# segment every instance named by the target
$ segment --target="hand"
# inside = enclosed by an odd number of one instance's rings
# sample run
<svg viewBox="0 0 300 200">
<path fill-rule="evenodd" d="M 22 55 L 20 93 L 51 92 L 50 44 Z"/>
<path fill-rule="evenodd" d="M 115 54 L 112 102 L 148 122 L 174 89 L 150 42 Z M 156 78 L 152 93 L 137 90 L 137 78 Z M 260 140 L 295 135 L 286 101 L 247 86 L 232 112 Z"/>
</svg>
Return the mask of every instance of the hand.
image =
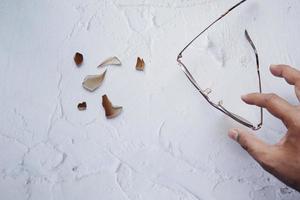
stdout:
<svg viewBox="0 0 300 200">
<path fill-rule="evenodd" d="M 254 93 L 243 96 L 242 98 L 247 104 L 254 105 L 265 108 L 273 115 L 281 120 L 288 129 L 286 134 L 277 144 L 273 145 L 266 144 L 266 143 L 256 137 L 252 134 L 240 129 L 233 129 L 229 131 L 229 137 L 235 140 L 266 170 L 272 174 L 284 183 L 300 192 L 300 106 L 292 105 L 282 98 L 274 94 L 266 94 Z M 283 65 L 278 65 L 276 66 L 271 66 L 270 69 L 271 73 L 275 76 L 284 78 L 289 84 L 295 86 L 295 92 L 298 99 L 300 102 L 300 71 L 297 70 L 289 66 Z"/>
</svg>

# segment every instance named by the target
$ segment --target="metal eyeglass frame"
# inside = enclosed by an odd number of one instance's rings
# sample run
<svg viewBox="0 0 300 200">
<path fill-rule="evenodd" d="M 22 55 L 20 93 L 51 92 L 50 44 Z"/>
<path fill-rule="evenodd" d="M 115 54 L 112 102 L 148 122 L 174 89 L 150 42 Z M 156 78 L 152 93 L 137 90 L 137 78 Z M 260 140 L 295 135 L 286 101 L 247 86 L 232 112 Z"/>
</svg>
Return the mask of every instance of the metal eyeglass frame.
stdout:
<svg viewBox="0 0 300 200">
<path fill-rule="evenodd" d="M 258 130 L 262 127 L 263 123 L 263 109 L 264 108 L 260 107 L 260 120 L 259 124 L 255 125 L 254 125 L 249 121 L 240 116 L 237 115 L 233 113 L 228 110 L 223 106 L 223 102 L 221 101 L 216 104 L 216 103 L 212 102 L 208 96 L 211 91 L 210 89 L 202 90 L 187 68 L 181 60 L 182 56 L 182 55 L 187 48 L 199 37 L 220 20 L 233 10 L 243 3 L 247 1 L 248 0 L 242 0 L 229 9 L 228 11 L 221 15 L 221 16 L 208 26 L 201 32 L 185 47 L 183 49 L 179 54 L 177 58 L 177 61 L 181 67 L 181 68 L 189 80 L 206 100 L 209 104 L 234 120 L 243 125 L 254 130 Z M 255 54 L 257 71 L 258 79 L 259 93 L 262 93 L 262 88 L 259 63 L 259 58 L 256 47 L 255 46 L 246 29 L 245 31 L 245 36 L 247 40 L 251 46 Z"/>
</svg>

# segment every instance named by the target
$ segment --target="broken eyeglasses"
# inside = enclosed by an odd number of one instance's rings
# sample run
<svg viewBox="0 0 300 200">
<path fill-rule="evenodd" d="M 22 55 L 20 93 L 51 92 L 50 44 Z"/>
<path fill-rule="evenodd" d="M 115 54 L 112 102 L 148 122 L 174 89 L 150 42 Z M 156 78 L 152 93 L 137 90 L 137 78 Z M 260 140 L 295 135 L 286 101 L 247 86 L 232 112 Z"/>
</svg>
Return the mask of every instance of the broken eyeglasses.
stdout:
<svg viewBox="0 0 300 200">
<path fill-rule="evenodd" d="M 181 60 L 186 49 L 191 46 L 192 43 L 220 20 L 228 14 L 233 10 L 245 2 L 247 0 L 243 0 L 236 4 L 212 23 L 209 25 L 192 40 L 183 49 L 179 54 L 177 58 L 177 61 L 181 67 L 181 68 L 189 80 L 200 93 L 207 101 L 209 104 L 234 120 L 243 125 L 254 130 L 258 130 L 262 127 L 263 121 L 263 108 L 260 108 L 260 122 L 256 125 L 255 125 L 249 121 L 238 115 L 228 110 L 223 106 L 223 102 L 219 101 L 218 103 L 214 103 L 214 102 L 210 100 L 209 96 L 208 96 L 211 91 L 210 89 L 202 90 L 186 66 Z M 253 50 L 255 55 L 257 72 L 258 80 L 259 93 L 262 93 L 261 80 L 259 65 L 259 58 L 256 47 L 255 46 L 246 29 L 245 32 L 245 36 L 248 42 L 251 46 Z"/>
</svg>

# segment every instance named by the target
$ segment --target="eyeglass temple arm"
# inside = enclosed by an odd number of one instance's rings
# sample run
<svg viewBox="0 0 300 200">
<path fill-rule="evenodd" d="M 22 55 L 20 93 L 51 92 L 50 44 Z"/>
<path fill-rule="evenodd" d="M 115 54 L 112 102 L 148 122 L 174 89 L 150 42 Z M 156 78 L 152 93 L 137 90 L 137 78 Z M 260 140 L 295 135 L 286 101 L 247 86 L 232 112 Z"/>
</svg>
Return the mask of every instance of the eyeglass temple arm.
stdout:
<svg viewBox="0 0 300 200">
<path fill-rule="evenodd" d="M 262 84 L 260 72 L 260 65 L 259 58 L 256 47 L 253 42 L 247 30 L 245 30 L 245 35 L 247 40 L 251 46 L 255 54 L 256 60 L 257 72 L 259 84 L 259 93 L 262 93 Z M 252 128 L 255 130 L 256 130 L 260 129 L 263 123 L 263 109 L 264 108 L 260 107 L 260 122 L 257 127 L 256 129 Z"/>
<path fill-rule="evenodd" d="M 248 0 L 244 0 L 240 1 L 240 2 L 236 4 L 223 14 L 217 19 L 208 26 L 201 32 L 191 41 L 187 44 L 187 46 L 183 48 L 183 49 L 179 54 L 177 60 L 181 58 L 182 57 L 182 53 L 199 37 L 205 32 L 212 26 L 224 17 L 233 10 L 237 7 L 243 3 L 247 1 Z"/>
</svg>

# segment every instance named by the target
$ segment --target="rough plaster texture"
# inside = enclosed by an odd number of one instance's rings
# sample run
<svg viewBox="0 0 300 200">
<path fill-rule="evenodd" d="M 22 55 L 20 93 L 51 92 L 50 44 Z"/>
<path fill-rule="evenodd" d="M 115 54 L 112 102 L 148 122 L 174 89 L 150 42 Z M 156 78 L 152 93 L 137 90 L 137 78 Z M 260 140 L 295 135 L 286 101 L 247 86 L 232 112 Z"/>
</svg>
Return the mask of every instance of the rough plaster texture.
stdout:
<svg viewBox="0 0 300 200">
<path fill-rule="evenodd" d="M 231 200 L 273 200 L 277 199 L 288 200 L 300 199 L 299 194 L 288 188 L 263 170 L 239 146 L 228 139 L 226 135 L 228 129 L 236 124 L 208 106 L 190 84 L 176 63 L 177 53 L 198 31 L 236 2 L 232 0 L 88 0 L 32 0 L 28 1 L 14 0 L 0 0 L 0 94 L 0 199 L 7 200 L 29 199 L 34 200 L 70 200 L 117 199 L 136 200 L 140 199 Z M 273 78 L 267 70 L 270 63 L 286 63 L 296 66 L 300 64 L 300 48 L 299 43 L 300 27 L 299 20 L 300 0 L 250 0 L 235 12 L 244 14 L 245 25 L 250 30 L 260 51 L 264 91 L 269 92 L 276 92 L 296 104 L 292 89 L 281 80 Z M 80 85 L 86 75 L 100 73 L 96 66 L 105 59 L 116 54 L 123 62 L 122 67 L 109 67 L 107 78 L 101 88 L 94 93 L 87 92 Z M 270 143 L 276 142 L 283 134 L 285 129 L 278 120 L 266 113 L 264 126 L 258 135 Z M 124 106 L 124 112 L 116 119 L 107 121 L 100 103 L 102 94 L 108 94 L 115 104 Z M 146 62 L 146 72 L 137 72 L 134 68 L 136 56 L 142 56 Z M 72 58 L 76 51 L 82 52 L 85 57 L 84 64 L 78 69 L 74 64 Z M 80 113 L 76 107 L 78 102 L 87 100 L 88 110 Z"/>
</svg>

